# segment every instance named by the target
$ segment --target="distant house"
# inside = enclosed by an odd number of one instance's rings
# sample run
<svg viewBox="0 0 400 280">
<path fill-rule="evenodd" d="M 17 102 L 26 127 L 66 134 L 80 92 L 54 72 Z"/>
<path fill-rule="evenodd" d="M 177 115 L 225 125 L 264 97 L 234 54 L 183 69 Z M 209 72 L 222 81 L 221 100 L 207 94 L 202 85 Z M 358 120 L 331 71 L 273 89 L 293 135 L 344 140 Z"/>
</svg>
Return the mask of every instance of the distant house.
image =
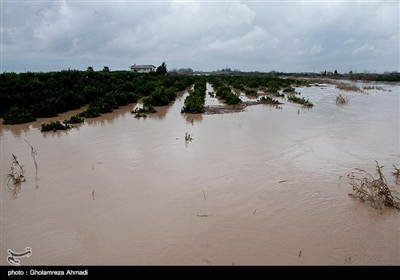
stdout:
<svg viewBox="0 0 400 280">
<path fill-rule="evenodd" d="M 136 71 L 140 73 L 147 73 L 152 72 L 156 70 L 156 67 L 153 65 L 139 65 L 133 64 L 135 65 L 130 66 L 130 68 L 132 71 Z"/>
<path fill-rule="evenodd" d="M 333 75 L 333 72 L 329 70 L 324 70 L 319 72 L 321 73 L 319 74 L 324 75 Z"/>
</svg>

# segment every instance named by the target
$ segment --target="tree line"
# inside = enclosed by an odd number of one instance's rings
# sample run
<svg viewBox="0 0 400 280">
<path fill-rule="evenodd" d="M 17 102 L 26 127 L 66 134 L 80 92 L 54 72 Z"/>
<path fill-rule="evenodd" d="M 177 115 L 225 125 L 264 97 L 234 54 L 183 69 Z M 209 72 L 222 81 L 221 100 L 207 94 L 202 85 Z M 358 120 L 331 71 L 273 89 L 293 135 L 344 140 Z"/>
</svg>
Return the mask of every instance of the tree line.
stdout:
<svg viewBox="0 0 400 280">
<path fill-rule="evenodd" d="M 239 89 L 251 95 L 257 94 L 256 89 L 262 89 L 267 92 L 277 94 L 280 89 L 289 88 L 293 85 L 300 86 L 305 81 L 288 78 L 283 79 L 275 76 L 266 74 L 222 75 L 181 75 L 169 74 L 165 62 L 155 72 L 145 73 L 139 73 L 132 71 L 111 71 L 106 67 L 100 71 L 95 71 L 89 66 L 86 71 L 74 70 L 64 70 L 57 72 L 48 72 L 4 73 L 0 74 L 0 116 L 3 120 L 3 124 L 16 124 L 34 121 L 38 118 L 56 117 L 61 113 L 88 105 L 87 109 L 70 119 L 64 121 L 64 126 L 71 123 L 82 122 L 84 118 L 93 118 L 112 111 L 122 106 L 132 103 L 136 103 L 139 99 L 143 99 L 144 111 L 154 112 L 154 106 L 166 106 L 176 99 L 177 93 L 193 86 L 184 102 L 181 113 L 203 113 L 205 110 L 204 106 L 207 82 L 213 85 L 217 97 L 230 106 L 241 102 L 239 96 L 234 93 L 232 89 Z M 55 124 L 43 128 L 49 130 L 60 124 Z"/>
<path fill-rule="evenodd" d="M 98 116 L 104 113 L 110 112 L 119 107 L 127 104 L 137 102 L 140 98 L 144 98 L 145 102 L 154 106 L 166 105 L 175 98 L 177 91 L 182 91 L 195 82 L 194 76 L 178 75 L 170 76 L 166 75 L 166 64 L 159 66 L 158 71 L 150 73 L 136 73 L 132 71 L 110 71 L 106 69 L 95 71 L 90 66 L 86 71 L 74 70 L 64 70 L 57 72 L 29 72 L 17 74 L 13 72 L 0 74 L 0 116 L 3 120 L 3 124 L 16 124 L 34 121 L 38 118 L 54 117 L 66 111 L 78 109 L 85 105 L 89 105 L 88 109 L 80 114 L 80 117 L 89 118 Z"/>
</svg>

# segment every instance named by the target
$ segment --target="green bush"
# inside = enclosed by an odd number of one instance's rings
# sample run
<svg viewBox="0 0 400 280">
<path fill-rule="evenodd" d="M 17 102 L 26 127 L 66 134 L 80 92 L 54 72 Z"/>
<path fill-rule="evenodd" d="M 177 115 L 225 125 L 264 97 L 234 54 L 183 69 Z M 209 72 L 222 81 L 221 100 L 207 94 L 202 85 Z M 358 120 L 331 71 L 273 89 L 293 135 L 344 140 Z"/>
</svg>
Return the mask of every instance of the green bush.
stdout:
<svg viewBox="0 0 400 280">
<path fill-rule="evenodd" d="M 76 115 L 75 116 L 71 116 L 69 120 L 65 119 L 63 122 L 63 123 L 68 124 L 73 124 L 80 123 L 84 122 L 84 118 L 82 117 L 80 117 Z"/>
<path fill-rule="evenodd" d="M 205 110 L 204 106 L 206 91 L 206 82 L 205 80 L 201 78 L 194 86 L 194 87 L 189 93 L 184 102 L 184 105 L 182 109 L 181 108 L 181 113 L 203 113 Z"/>
<path fill-rule="evenodd" d="M 150 93 L 149 97 L 143 99 L 143 102 L 144 106 L 165 106 L 169 104 L 170 102 L 174 101 L 176 97 L 176 93 L 174 88 L 165 88 L 164 86 L 160 86 Z"/>
<path fill-rule="evenodd" d="M 133 114 L 135 114 L 135 118 L 146 117 L 147 117 L 147 114 L 152 113 L 153 113 L 157 112 L 155 108 L 153 108 L 150 104 L 149 106 L 141 108 L 136 108 L 130 112 Z"/>
<path fill-rule="evenodd" d="M 259 95 L 258 94 L 256 90 L 248 89 L 246 89 L 245 92 L 246 95 L 255 96 Z"/>
<path fill-rule="evenodd" d="M 41 124 L 41 130 L 42 132 L 49 131 L 66 130 L 72 127 L 67 124 L 60 123 L 62 122 L 60 121 L 54 121 L 56 122 L 51 121 L 50 123 L 46 124 Z"/>
<path fill-rule="evenodd" d="M 307 99 L 307 101 L 305 98 L 301 98 L 294 95 L 296 94 L 289 94 L 287 98 L 291 101 L 305 106 L 310 107 L 314 106 L 314 104 Z"/>
<path fill-rule="evenodd" d="M 31 112 L 24 108 L 20 108 L 17 106 L 12 106 L 5 114 L 3 120 L 3 124 L 12 124 L 10 125 L 24 123 L 29 122 L 37 120 L 36 119 L 32 114 Z"/>
<path fill-rule="evenodd" d="M 280 104 L 280 102 L 268 96 L 262 96 L 258 101 L 262 103 L 269 103 L 276 104 Z"/>
</svg>

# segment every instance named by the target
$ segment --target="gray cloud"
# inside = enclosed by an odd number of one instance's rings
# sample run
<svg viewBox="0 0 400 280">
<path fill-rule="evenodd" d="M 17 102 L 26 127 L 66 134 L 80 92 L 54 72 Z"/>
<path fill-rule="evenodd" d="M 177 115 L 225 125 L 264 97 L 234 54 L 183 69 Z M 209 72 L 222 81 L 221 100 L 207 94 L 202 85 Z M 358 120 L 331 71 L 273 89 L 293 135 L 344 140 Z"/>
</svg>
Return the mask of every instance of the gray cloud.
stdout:
<svg viewBox="0 0 400 280">
<path fill-rule="evenodd" d="M 132 63 L 160 65 L 164 60 L 169 68 L 183 68 L 190 67 L 196 70 L 213 70 L 227 67 L 248 71 L 317 71 L 325 69 L 336 69 L 340 72 L 347 72 L 351 69 L 378 71 L 399 71 L 399 2 L 382 2 L 280 1 L 162 1 L 112 1 L 108 2 L 90 1 L 56 1 L 52 2 L 30 1 L 21 2 L 5 1 L 2 5 L 1 47 L 2 51 L 1 70 L 20 72 L 25 70 L 38 71 L 62 70 L 67 68 L 86 69 L 88 65 L 98 69 L 106 65 L 113 70 L 127 70 Z"/>
</svg>

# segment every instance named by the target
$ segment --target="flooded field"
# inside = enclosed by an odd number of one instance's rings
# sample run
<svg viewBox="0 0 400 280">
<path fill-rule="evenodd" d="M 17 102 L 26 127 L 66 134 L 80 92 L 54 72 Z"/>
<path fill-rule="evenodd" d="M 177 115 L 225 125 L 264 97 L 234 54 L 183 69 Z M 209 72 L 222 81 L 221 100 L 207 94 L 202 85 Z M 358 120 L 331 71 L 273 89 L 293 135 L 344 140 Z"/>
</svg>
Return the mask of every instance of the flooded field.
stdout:
<svg viewBox="0 0 400 280">
<path fill-rule="evenodd" d="M 383 170 L 390 187 L 399 191 L 392 174 L 393 165 L 400 167 L 399 132 L 400 84 L 365 83 L 370 86 L 380 86 L 360 92 L 341 92 L 330 83 L 295 89 L 316 105 L 310 109 L 277 97 L 284 104 L 247 106 L 243 112 L 207 115 L 185 115 L 180 113 L 187 92 L 181 93 L 170 107 L 156 107 L 157 112 L 145 118 L 135 118 L 131 111 L 137 104 L 132 104 L 85 122 L 67 131 L 40 132 L 40 124 L 51 119 L 39 119 L 33 123 L 17 125 L 0 125 L 1 149 L 1 265 L 7 265 L 8 249 L 20 253 L 30 246 L 33 256 L 20 259 L 22 265 L 232 265 L 400 265 L 400 211 L 388 207 L 378 210 L 347 195 L 352 191 L 346 175 L 355 168 L 362 168 L 375 175 L 375 160 L 384 166 Z M 13 153 L 24 167 L 26 181 L 18 191 L 6 179 Z M 348 96 L 349 103 L 341 106 L 335 105 L 335 95 L 340 92 Z M 85 108 L 60 115 L 52 120 L 66 119 Z M 206 106 L 221 103 L 207 94 Z M 36 149 L 36 169 L 29 144 Z M 185 141 L 186 132 L 192 137 L 192 141 Z M 213 91 L 209 84 L 206 91 Z"/>
</svg>

